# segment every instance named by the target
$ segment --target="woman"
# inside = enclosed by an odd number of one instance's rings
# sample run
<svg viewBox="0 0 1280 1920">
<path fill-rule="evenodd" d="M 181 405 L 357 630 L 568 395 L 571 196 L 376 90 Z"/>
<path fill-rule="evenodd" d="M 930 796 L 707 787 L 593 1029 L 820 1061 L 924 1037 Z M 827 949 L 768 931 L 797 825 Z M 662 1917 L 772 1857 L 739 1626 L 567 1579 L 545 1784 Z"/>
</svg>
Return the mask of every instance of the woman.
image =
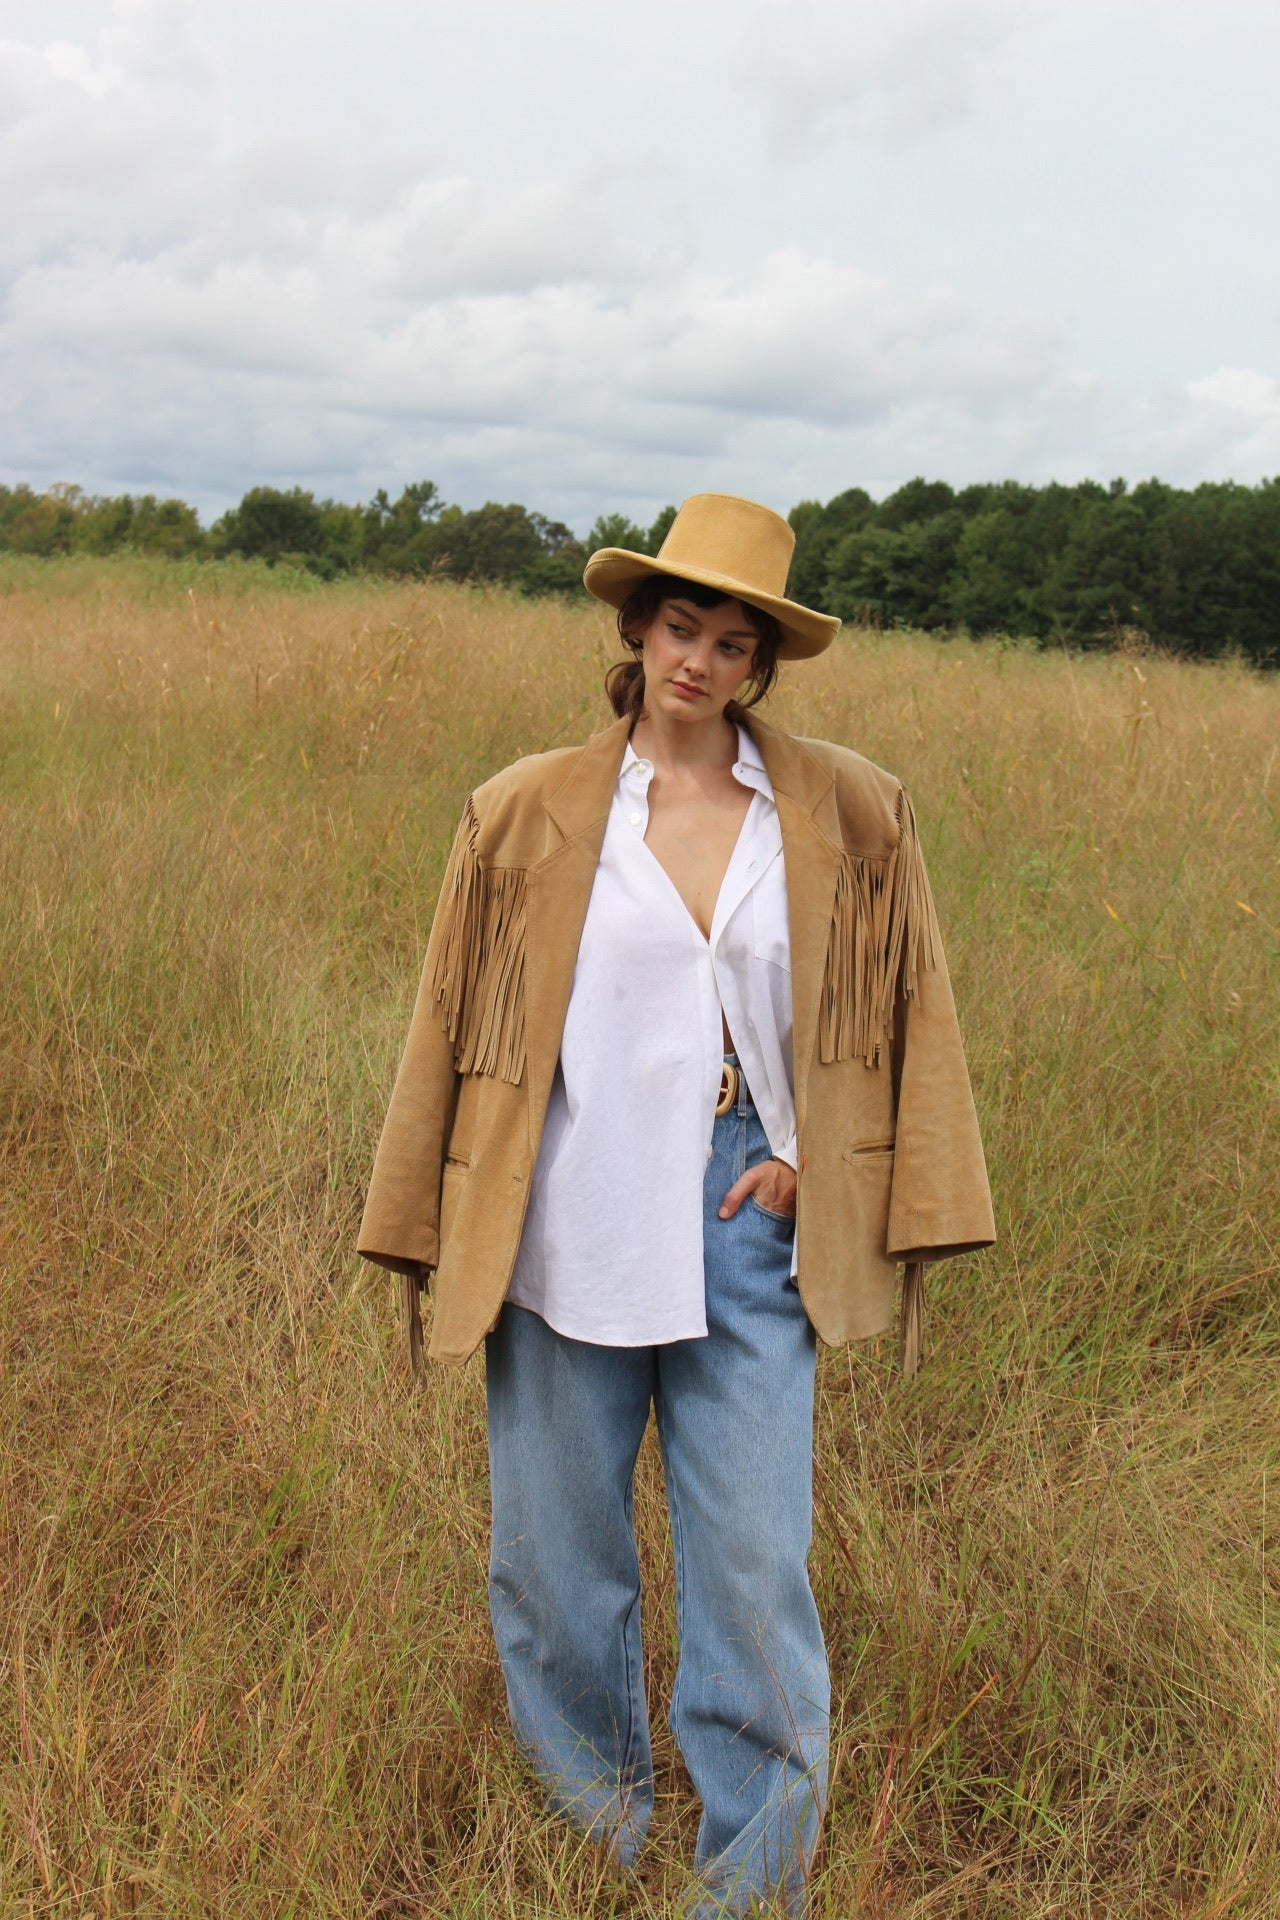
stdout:
<svg viewBox="0 0 1280 1920">
<path fill-rule="evenodd" d="M 378 1153 L 359 1242 L 363 1254 L 403 1274 L 415 1364 L 421 1343 L 417 1288 L 433 1273 L 432 1357 L 461 1363 L 485 1337 L 493 1523 L 490 1599 L 514 1728 L 556 1807 L 628 1863 L 642 1842 L 653 1802 L 631 1499 L 633 1468 L 651 1404 L 656 1414 L 675 1546 L 680 1657 L 670 1719 L 704 1807 L 695 1860 L 705 1889 L 699 1914 L 800 1911 L 826 1799 L 828 1680 L 823 1639 L 808 1579 L 815 1334 L 833 1343 L 881 1333 L 893 1323 L 898 1262 L 907 1263 L 901 1321 L 905 1365 L 916 1363 L 923 1261 L 989 1243 L 995 1233 L 976 1119 L 913 816 L 899 782 L 842 746 L 795 740 L 754 717 L 779 662 L 821 653 L 840 623 L 784 598 L 794 536 L 777 514 L 727 495 L 687 500 L 656 558 L 607 549 L 588 561 L 586 587 L 615 608 L 628 660 L 609 676 L 617 722 L 583 746 L 526 758 L 482 785 L 467 804 L 443 884 L 417 1004 Z"/>
</svg>

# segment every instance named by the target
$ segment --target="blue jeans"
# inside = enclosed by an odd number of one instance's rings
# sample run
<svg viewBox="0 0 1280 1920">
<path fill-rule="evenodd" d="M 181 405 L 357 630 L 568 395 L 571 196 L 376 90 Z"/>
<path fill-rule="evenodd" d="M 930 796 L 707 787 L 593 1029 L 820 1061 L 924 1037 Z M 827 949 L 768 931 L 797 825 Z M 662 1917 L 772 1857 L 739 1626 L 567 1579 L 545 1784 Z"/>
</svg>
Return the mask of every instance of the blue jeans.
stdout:
<svg viewBox="0 0 1280 1920">
<path fill-rule="evenodd" d="M 708 1337 L 637 1349 L 596 1346 L 562 1337 L 532 1312 L 507 1304 L 486 1348 L 493 1535 L 489 1598 L 513 1724 L 555 1807 L 629 1865 L 643 1840 L 653 1806 L 653 1777 L 641 1654 L 639 1569 L 632 1515 L 634 1467 L 651 1405 L 655 1408 L 675 1553 L 679 1660 L 670 1723 L 704 1807 L 694 1862 L 707 1890 L 697 1914 L 737 1914 L 758 1898 L 776 1913 L 801 1913 L 826 1797 L 829 1679 L 821 1629 L 806 1570 L 811 1531 L 814 1335 L 789 1274 L 793 1224 L 747 1200 L 730 1221 L 717 1218 L 721 1198 L 746 1167 L 769 1156 L 763 1129 L 747 1096 L 716 1123 L 703 1195 Z"/>
</svg>

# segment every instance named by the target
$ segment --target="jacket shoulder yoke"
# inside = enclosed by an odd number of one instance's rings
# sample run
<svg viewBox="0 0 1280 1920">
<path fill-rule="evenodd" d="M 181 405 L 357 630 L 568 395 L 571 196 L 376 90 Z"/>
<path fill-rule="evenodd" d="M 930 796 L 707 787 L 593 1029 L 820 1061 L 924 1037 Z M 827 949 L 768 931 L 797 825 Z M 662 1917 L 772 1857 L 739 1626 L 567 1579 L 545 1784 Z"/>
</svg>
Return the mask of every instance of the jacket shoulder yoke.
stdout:
<svg viewBox="0 0 1280 1920">
<path fill-rule="evenodd" d="M 823 740 L 805 738 L 797 741 L 831 776 L 840 845 L 845 853 L 872 858 L 888 858 L 900 844 L 910 811 L 901 780 L 853 749 Z"/>
<path fill-rule="evenodd" d="M 541 804 L 553 794 L 581 753 L 581 746 L 569 746 L 524 756 L 486 779 L 473 792 L 468 806 L 475 819 L 477 852 L 484 864 L 527 865 L 537 860 L 545 850 L 545 818 Z"/>
</svg>

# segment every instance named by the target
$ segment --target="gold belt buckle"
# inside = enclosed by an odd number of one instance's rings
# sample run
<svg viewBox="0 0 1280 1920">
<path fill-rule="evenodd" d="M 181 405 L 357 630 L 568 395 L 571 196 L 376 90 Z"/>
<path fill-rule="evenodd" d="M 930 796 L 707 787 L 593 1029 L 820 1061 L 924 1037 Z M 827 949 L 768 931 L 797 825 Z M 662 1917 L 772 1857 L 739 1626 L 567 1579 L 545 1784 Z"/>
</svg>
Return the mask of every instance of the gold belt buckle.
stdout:
<svg viewBox="0 0 1280 1920">
<path fill-rule="evenodd" d="M 732 1063 L 725 1061 L 722 1066 L 722 1076 L 720 1092 L 715 1111 L 716 1117 L 724 1117 L 737 1102 L 739 1088 L 739 1071 Z"/>
</svg>

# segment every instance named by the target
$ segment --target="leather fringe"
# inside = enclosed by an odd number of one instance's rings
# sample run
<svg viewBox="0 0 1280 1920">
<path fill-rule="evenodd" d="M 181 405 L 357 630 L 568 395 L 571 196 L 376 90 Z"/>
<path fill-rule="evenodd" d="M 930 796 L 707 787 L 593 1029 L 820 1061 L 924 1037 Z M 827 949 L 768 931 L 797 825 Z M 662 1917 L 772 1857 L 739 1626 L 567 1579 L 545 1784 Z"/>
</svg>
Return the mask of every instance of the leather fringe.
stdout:
<svg viewBox="0 0 1280 1920">
<path fill-rule="evenodd" d="M 902 1378 L 913 1378 L 918 1373 L 922 1352 L 924 1293 L 924 1263 L 920 1261 L 907 1261 L 904 1268 L 899 1327 L 899 1367 Z"/>
<path fill-rule="evenodd" d="M 421 1379 L 424 1351 L 424 1336 L 421 1305 L 422 1282 L 417 1275 L 401 1273 L 399 1277 L 401 1307 L 407 1342 L 410 1376 L 415 1381 Z"/>
<path fill-rule="evenodd" d="M 879 1065 L 883 1046 L 892 1037 L 894 1004 L 899 985 L 909 997 L 917 992 L 919 967 L 936 965 L 939 935 L 910 802 L 900 789 L 898 805 L 899 842 L 890 854 L 880 858 L 843 855 L 838 873 L 819 1013 L 819 1049 L 823 1063 L 861 1057 L 869 1067 Z"/>
<path fill-rule="evenodd" d="M 518 1085 L 525 1070 L 525 872 L 519 868 L 483 868 L 477 846 L 478 825 L 472 804 L 468 801 L 445 875 L 437 914 L 443 921 L 430 988 L 443 1027 L 455 1049 L 455 1067 L 462 1074 L 489 1075 Z"/>
</svg>

